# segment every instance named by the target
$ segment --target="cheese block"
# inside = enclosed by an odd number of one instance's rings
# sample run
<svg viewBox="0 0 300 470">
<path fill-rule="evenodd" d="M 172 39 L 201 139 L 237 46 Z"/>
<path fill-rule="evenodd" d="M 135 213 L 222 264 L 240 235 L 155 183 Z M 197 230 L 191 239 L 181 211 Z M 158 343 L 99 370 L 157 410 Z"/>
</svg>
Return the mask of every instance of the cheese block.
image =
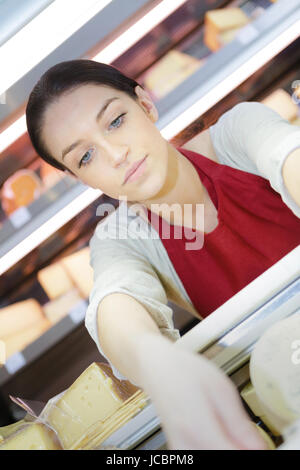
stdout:
<svg viewBox="0 0 300 470">
<path fill-rule="evenodd" d="M 65 270 L 68 274 L 70 278 L 76 286 L 81 294 L 84 298 L 88 298 L 92 289 L 93 285 L 93 270 L 90 264 L 90 250 L 88 246 L 66 257 L 62 258 L 61 263 Z"/>
<path fill-rule="evenodd" d="M 14 353 L 21 351 L 27 346 L 34 341 L 39 337 L 52 326 L 49 320 L 43 319 L 38 321 L 34 324 L 12 335 L 7 336 L 2 339 L 5 344 L 6 354 L 6 358 L 10 357 Z"/>
<path fill-rule="evenodd" d="M 265 415 L 277 430 L 282 434 L 284 428 L 290 425 L 296 420 L 300 418 L 300 313 L 295 313 L 289 317 L 276 323 L 264 333 L 255 346 L 252 352 L 250 360 L 250 377 L 259 401 L 261 407 Z"/>
<path fill-rule="evenodd" d="M 76 288 L 75 288 L 55 299 L 50 301 L 43 305 L 43 310 L 45 315 L 52 324 L 56 323 L 66 316 L 76 304 L 82 300 L 82 298 Z"/>
<path fill-rule="evenodd" d="M 171 50 L 151 68 L 146 72 L 144 79 L 144 83 L 148 90 L 149 90 L 159 99 L 166 95 L 197 70 L 202 65 L 204 61 L 201 61 L 189 55 L 176 50 Z"/>
<path fill-rule="evenodd" d="M 241 396 L 247 404 L 255 416 L 259 417 L 263 423 L 267 426 L 274 436 L 279 436 L 280 432 L 276 429 L 265 415 L 255 391 L 255 390 L 253 386 L 250 381 L 242 390 L 241 392 Z"/>
<path fill-rule="evenodd" d="M 39 303 L 34 299 L 28 299 L 24 301 L 17 302 L 6 307 L 0 309 L 0 339 L 5 337 L 19 332 L 37 323 L 45 318 L 43 311 Z"/>
<path fill-rule="evenodd" d="M 231 41 L 239 30 L 241 28 L 248 24 L 250 20 L 240 8 L 227 8 L 221 9 L 207 11 L 204 17 L 204 43 L 211 51 L 216 51 L 225 44 Z"/>
<path fill-rule="evenodd" d="M 114 377 L 109 365 L 102 363 L 93 362 L 77 379 L 60 397 L 54 406 L 49 404 L 45 408 L 42 413 L 43 418 L 47 420 L 51 427 L 56 430 L 64 448 L 67 449 L 85 433 L 89 427 L 98 421 L 103 420 L 117 411 L 126 400 L 138 390 L 138 388 L 125 379 L 121 381 Z"/>
<path fill-rule="evenodd" d="M 252 423 L 255 427 L 264 441 L 267 446 L 267 450 L 275 450 L 276 447 L 273 441 L 264 429 L 263 429 L 258 425 L 254 423 Z"/>
<path fill-rule="evenodd" d="M 74 288 L 72 280 L 68 274 L 64 267 L 59 261 L 44 268 L 37 273 L 37 278 L 43 288 L 47 294 L 50 299 L 54 299 Z"/>
<path fill-rule="evenodd" d="M 286 120 L 291 121 L 297 118 L 298 114 L 298 106 L 293 102 L 292 98 L 289 93 L 282 89 L 277 89 L 272 93 L 265 98 L 261 102 L 275 111 Z"/>
<path fill-rule="evenodd" d="M 26 169 L 23 169 L 16 172 L 6 180 L 2 187 L 1 194 L 1 200 L 2 206 L 6 214 L 9 215 L 22 206 L 27 206 L 37 198 L 39 197 L 42 191 L 42 185 L 40 180 L 34 172 Z"/>
<path fill-rule="evenodd" d="M 5 439 L 0 442 L 0 450 L 62 450 L 62 448 L 57 437 L 53 431 L 41 423 L 26 423 L 18 430 Z"/>
</svg>

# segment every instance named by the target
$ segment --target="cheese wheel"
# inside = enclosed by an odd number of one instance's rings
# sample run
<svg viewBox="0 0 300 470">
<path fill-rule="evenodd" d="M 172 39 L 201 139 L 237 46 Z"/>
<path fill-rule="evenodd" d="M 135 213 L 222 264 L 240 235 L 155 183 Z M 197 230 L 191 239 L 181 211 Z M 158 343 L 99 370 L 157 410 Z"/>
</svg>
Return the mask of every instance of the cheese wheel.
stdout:
<svg viewBox="0 0 300 470">
<path fill-rule="evenodd" d="M 34 299 L 28 299 L 24 301 L 17 302 L 6 307 L 0 309 L 0 339 L 7 336 L 15 334 L 27 328 L 32 326 L 45 318 L 43 311 L 39 303 Z"/>
<path fill-rule="evenodd" d="M 262 409 L 267 417 L 276 429 L 282 434 L 284 428 L 290 425 L 296 420 L 300 418 L 300 313 L 295 313 L 289 317 L 276 323 L 264 333 L 255 346 L 251 355 L 250 362 L 250 377 Z"/>
<path fill-rule="evenodd" d="M 282 89 L 277 89 L 265 98 L 261 102 L 275 111 L 281 116 L 288 121 L 292 121 L 297 118 L 298 114 L 298 108 L 297 104 L 293 102 L 292 98 L 289 93 Z"/>
<path fill-rule="evenodd" d="M 40 180 L 34 172 L 26 169 L 23 169 L 16 172 L 4 182 L 1 192 L 1 200 L 3 209 L 8 216 L 21 206 L 27 206 L 37 198 L 39 197 L 42 191 L 42 185 Z"/>
<path fill-rule="evenodd" d="M 73 283 L 70 277 L 64 267 L 60 262 L 56 262 L 39 271 L 37 275 L 38 280 L 47 294 L 50 299 L 54 299 L 64 294 L 70 290 L 74 287 Z"/>
</svg>

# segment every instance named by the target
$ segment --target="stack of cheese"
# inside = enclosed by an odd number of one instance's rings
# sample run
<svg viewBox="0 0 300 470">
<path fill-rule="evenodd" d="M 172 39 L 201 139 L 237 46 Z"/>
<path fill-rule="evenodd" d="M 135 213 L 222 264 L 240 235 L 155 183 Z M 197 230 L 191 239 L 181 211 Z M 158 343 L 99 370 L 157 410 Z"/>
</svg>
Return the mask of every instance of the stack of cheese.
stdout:
<svg viewBox="0 0 300 470">
<path fill-rule="evenodd" d="M 221 9 L 211 10 L 206 13 L 204 19 L 204 44 L 212 51 L 216 51 L 234 39 L 238 31 L 247 24 L 249 23 L 249 19 L 240 8 L 225 8 Z"/>
<path fill-rule="evenodd" d="M 24 301 L 18 302 L 6 307 L 0 309 L 0 340 L 4 341 L 6 359 L 16 352 L 23 349 L 46 331 L 51 325 L 50 321 L 46 318 L 40 305 L 35 299 L 29 299 Z"/>
<path fill-rule="evenodd" d="M 67 390 L 49 401 L 39 417 L 40 421 L 46 423 L 49 428 L 55 430 L 63 449 L 97 449 L 105 439 L 139 412 L 148 402 L 147 396 L 139 389 L 128 381 L 115 378 L 109 365 L 102 363 L 92 363 Z M 35 445 L 40 445 L 40 436 L 37 437 L 36 430 L 29 428 L 25 431 L 20 429 L 17 436 L 11 435 L 9 441 L 5 440 L 0 446 L 11 449 L 28 448 Z M 52 439 L 49 443 L 51 448 L 55 443 Z"/>
<path fill-rule="evenodd" d="M 293 424 L 296 420 L 300 418 L 300 313 L 295 313 L 289 317 L 276 323 L 264 333 L 255 346 L 250 359 L 250 377 L 258 399 L 261 410 L 273 427 L 281 434 L 283 433 L 285 428 Z"/>
<path fill-rule="evenodd" d="M 90 257 L 90 251 L 88 246 L 82 249 L 39 271 L 37 275 L 38 280 L 47 294 L 50 300 L 42 307 L 47 318 L 54 324 L 70 312 L 73 307 L 84 298 L 88 298 L 93 285 L 93 271 L 89 263 Z"/>
<path fill-rule="evenodd" d="M 203 65 L 203 62 L 189 55 L 176 50 L 173 50 L 168 53 L 152 67 L 147 72 L 144 78 L 144 83 L 147 89 L 151 91 L 155 98 L 161 99 L 197 70 L 199 67 Z"/>
</svg>

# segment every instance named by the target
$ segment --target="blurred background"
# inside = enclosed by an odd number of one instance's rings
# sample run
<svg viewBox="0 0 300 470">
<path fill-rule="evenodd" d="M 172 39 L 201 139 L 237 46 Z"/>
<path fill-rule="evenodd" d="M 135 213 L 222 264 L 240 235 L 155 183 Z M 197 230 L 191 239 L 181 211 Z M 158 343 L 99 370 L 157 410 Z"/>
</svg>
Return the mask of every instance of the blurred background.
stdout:
<svg viewBox="0 0 300 470">
<path fill-rule="evenodd" d="M 293 124 L 300 125 L 300 0 L 236 0 L 0 0 L 0 275 L 0 339 L 5 345 L 5 360 L 0 369 L 0 426 L 10 424 L 26 414 L 9 399 L 9 394 L 43 403 L 68 387 L 92 361 L 104 361 L 85 328 L 84 319 L 93 280 L 89 259 L 89 240 L 101 218 L 96 215 L 96 207 L 104 201 L 118 207 L 118 202 L 80 183 L 42 161 L 31 146 L 26 129 L 24 113 L 30 91 L 41 75 L 52 65 L 65 60 L 85 58 L 111 64 L 141 84 L 151 95 L 159 111 L 158 127 L 164 137 L 177 147 L 216 122 L 221 115 L 237 103 L 244 101 L 260 101 L 274 109 Z M 183 333 L 199 322 L 183 310 L 171 305 L 174 310 L 175 325 Z"/>
</svg>

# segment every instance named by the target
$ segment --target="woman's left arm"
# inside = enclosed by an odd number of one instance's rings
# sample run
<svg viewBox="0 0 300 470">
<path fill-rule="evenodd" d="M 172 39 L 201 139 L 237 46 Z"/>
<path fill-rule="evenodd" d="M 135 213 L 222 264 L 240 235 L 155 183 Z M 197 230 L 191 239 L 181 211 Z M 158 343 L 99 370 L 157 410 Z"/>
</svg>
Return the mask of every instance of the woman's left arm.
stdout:
<svg viewBox="0 0 300 470">
<path fill-rule="evenodd" d="M 209 128 L 211 140 L 216 154 L 220 163 L 239 169 L 262 176 L 270 181 L 271 186 L 280 194 L 283 200 L 296 216 L 300 218 L 300 127 L 291 124 L 277 113 L 262 103 L 256 102 L 243 102 L 235 106 L 220 117 L 216 124 Z"/>
</svg>

